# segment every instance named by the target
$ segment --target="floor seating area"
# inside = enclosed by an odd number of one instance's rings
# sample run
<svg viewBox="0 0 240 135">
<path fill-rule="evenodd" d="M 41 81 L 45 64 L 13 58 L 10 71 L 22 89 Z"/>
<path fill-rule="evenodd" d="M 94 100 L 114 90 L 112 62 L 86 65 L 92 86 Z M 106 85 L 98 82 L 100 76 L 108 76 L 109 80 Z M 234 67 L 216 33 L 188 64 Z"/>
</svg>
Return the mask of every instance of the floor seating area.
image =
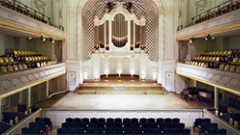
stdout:
<svg viewBox="0 0 240 135">
<path fill-rule="evenodd" d="M 0 54 L 0 64 L 1 68 L 0 75 L 1 73 L 3 74 L 20 71 L 25 70 L 29 68 L 43 67 L 44 66 L 57 64 L 57 61 L 52 61 L 46 56 L 44 56 L 37 51 L 29 51 L 19 50 L 9 49 L 5 49 L 5 54 Z"/>
<path fill-rule="evenodd" d="M 180 119 L 176 118 L 170 119 L 172 118 L 157 118 L 159 119 L 149 118 L 150 119 L 143 118 L 139 119 L 135 118 L 130 119 L 128 118 L 120 119 L 122 118 L 108 118 L 106 119 L 102 118 L 96 119 L 98 118 L 90 118 L 92 119 L 85 118 L 79 119 L 81 118 L 66 118 L 66 122 L 62 123 L 62 127 L 58 129 L 57 128 L 57 133 L 60 134 L 175 134 L 190 135 L 190 129 L 185 129 L 185 124 L 181 123 L 180 124 Z"/>
<path fill-rule="evenodd" d="M 41 118 L 37 117 L 39 118 L 35 118 L 35 122 L 33 122 L 29 123 L 29 126 L 24 128 L 22 128 L 22 134 L 43 134 L 41 135 L 46 134 L 47 134 L 49 133 L 47 132 L 52 130 L 52 122 L 50 118 Z"/>
<path fill-rule="evenodd" d="M 185 64 L 198 66 L 205 67 L 213 68 L 217 68 L 220 70 L 228 71 L 238 73 L 240 73 L 240 49 L 232 49 L 234 50 L 216 51 L 207 51 L 205 52 L 199 56 L 195 56 L 195 58 L 190 61 L 185 61 Z"/>
<path fill-rule="evenodd" d="M 197 120 L 196 118 L 194 122 L 193 123 L 193 131 L 195 132 L 199 132 L 199 135 L 213 134 L 218 135 L 225 135 L 227 134 L 227 130 L 225 129 L 218 129 L 218 124 L 216 123 L 211 123 L 211 119 L 207 118 L 203 119 L 199 118 Z"/>
</svg>

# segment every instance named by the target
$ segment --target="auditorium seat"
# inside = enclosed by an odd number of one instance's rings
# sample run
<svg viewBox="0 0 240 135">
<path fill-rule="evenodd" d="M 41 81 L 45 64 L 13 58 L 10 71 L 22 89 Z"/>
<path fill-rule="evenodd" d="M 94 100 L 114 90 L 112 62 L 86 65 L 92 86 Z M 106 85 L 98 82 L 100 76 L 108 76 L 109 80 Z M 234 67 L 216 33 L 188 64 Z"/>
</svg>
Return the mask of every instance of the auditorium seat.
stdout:
<svg viewBox="0 0 240 135">
<path fill-rule="evenodd" d="M 155 123 L 155 119 L 153 118 L 149 118 L 148 120 L 147 118 L 147 122 L 150 124 L 151 123 Z"/>
<path fill-rule="evenodd" d="M 128 123 L 132 122 L 131 121 L 131 119 L 129 118 L 124 118 L 123 120 L 123 124 Z"/>
<path fill-rule="evenodd" d="M 160 124 L 164 122 L 164 119 L 162 118 L 157 118 L 157 123 Z"/>
<path fill-rule="evenodd" d="M 79 118 L 74 118 L 73 122 L 74 121 L 76 123 L 81 123 L 81 119 Z"/>
<path fill-rule="evenodd" d="M 173 118 L 172 121 L 174 123 L 180 123 L 180 119 L 178 118 Z"/>
<path fill-rule="evenodd" d="M 122 123 L 122 119 L 120 118 L 115 118 L 114 121 L 115 124 L 118 124 Z"/>
<path fill-rule="evenodd" d="M 141 118 L 140 120 L 140 124 L 147 123 L 147 118 Z"/>
<path fill-rule="evenodd" d="M 98 119 L 96 118 L 91 118 L 90 121 L 92 123 L 97 123 L 98 121 Z"/>
<path fill-rule="evenodd" d="M 100 118 L 99 117 L 98 122 L 101 123 L 105 124 L 106 122 L 104 118 Z"/>
<path fill-rule="evenodd" d="M 170 118 L 165 118 L 164 121 L 164 123 L 172 123 L 172 119 Z"/>
<path fill-rule="evenodd" d="M 112 118 L 107 118 L 107 123 L 113 123 L 114 121 L 114 119 Z"/>
<path fill-rule="evenodd" d="M 83 117 L 82 122 L 88 124 L 89 123 L 89 119 L 88 118 L 84 118 Z"/>
<path fill-rule="evenodd" d="M 136 118 L 132 118 L 131 121 L 131 123 L 138 123 L 138 119 Z"/>
</svg>

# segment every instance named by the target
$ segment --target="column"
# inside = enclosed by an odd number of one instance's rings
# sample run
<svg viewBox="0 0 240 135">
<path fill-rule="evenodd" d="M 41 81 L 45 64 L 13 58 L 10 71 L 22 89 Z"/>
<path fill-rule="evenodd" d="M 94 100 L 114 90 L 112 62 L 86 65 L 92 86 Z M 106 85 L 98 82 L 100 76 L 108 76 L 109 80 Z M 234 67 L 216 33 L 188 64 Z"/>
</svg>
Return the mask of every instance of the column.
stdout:
<svg viewBox="0 0 240 135">
<path fill-rule="evenodd" d="M 197 87 L 197 81 L 195 80 L 193 80 L 193 87 Z"/>
<path fill-rule="evenodd" d="M 31 87 L 29 87 L 27 91 L 27 107 L 28 109 L 31 105 Z"/>
<path fill-rule="evenodd" d="M 0 99 L 0 115 L 2 115 L 2 99 Z M 0 117 L 0 121 L 1 123 L 1 119 Z"/>
<path fill-rule="evenodd" d="M 216 87 L 214 87 L 214 107 L 218 109 L 219 105 L 219 89 Z"/>
<path fill-rule="evenodd" d="M 60 1 L 58 0 L 53 0 L 52 11 L 53 9 L 52 13 L 53 11 L 53 16 L 52 20 L 54 24 L 58 26 L 60 23 L 60 19 L 59 21 L 60 17 Z"/>
<path fill-rule="evenodd" d="M 46 81 L 46 99 L 49 95 L 49 81 L 50 80 Z"/>
<path fill-rule="evenodd" d="M 4 34 L 0 34 L 0 53 L 2 54 L 6 53 L 4 52 L 5 50 L 5 35 Z"/>
</svg>

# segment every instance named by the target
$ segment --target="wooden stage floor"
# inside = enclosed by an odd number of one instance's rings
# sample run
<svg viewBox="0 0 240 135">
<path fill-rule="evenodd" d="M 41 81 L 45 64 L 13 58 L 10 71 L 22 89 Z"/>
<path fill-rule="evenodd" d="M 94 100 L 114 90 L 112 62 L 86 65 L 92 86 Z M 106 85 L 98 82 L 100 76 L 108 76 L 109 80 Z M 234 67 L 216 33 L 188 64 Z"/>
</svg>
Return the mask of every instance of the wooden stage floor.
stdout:
<svg viewBox="0 0 240 135">
<path fill-rule="evenodd" d="M 183 99 L 181 99 L 180 95 L 175 93 L 169 93 L 165 91 L 164 94 L 158 95 L 118 95 L 96 94 L 79 94 L 75 92 L 69 92 L 64 94 L 60 94 L 41 102 L 40 102 L 35 105 L 44 108 L 69 109 L 105 109 L 109 110 L 116 109 L 120 109 L 125 110 L 132 109 L 136 110 L 141 109 L 201 109 L 209 107 L 214 107 L 206 103 L 198 101 L 189 101 L 187 102 Z"/>
<path fill-rule="evenodd" d="M 124 110 L 129 109 L 139 110 L 137 109 L 201 109 L 212 106 L 203 102 L 197 101 L 190 101 L 186 102 L 185 100 L 181 98 L 179 94 L 167 92 L 166 90 L 162 90 L 162 86 L 155 81 L 149 80 L 141 80 L 136 76 L 120 76 L 122 77 L 114 76 L 110 76 L 106 77 L 104 76 L 99 80 L 90 80 L 86 81 L 77 89 L 73 92 L 69 92 L 62 94 L 57 95 L 44 101 L 37 103 L 36 106 L 43 108 L 76 109 L 106 109 L 111 110 L 120 109 Z M 122 87 L 115 87 L 120 86 Z"/>
</svg>

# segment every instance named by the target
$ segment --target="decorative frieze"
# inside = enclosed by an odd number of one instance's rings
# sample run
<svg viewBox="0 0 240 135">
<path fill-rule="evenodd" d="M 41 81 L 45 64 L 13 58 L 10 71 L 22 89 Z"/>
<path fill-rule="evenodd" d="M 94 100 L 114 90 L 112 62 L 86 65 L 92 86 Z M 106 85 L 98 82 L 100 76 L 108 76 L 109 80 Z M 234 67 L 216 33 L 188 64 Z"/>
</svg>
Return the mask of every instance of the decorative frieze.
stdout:
<svg viewBox="0 0 240 135">
<path fill-rule="evenodd" d="M 38 68 L 30 69 L 23 71 L 16 72 L 7 74 L 4 74 L 0 75 L 0 96 L 9 92 L 13 92 L 13 91 L 28 87 L 31 87 L 37 84 L 41 81 L 46 81 L 53 78 L 54 78 L 66 73 L 65 63 L 62 63 L 54 65 Z"/>
<path fill-rule="evenodd" d="M 240 82 L 240 74 L 231 72 L 224 71 L 216 69 L 207 68 L 195 66 L 185 64 L 181 63 L 177 63 L 177 68 L 176 70 L 178 74 L 194 79 L 195 79 L 201 82 L 210 84 L 211 85 L 219 87 L 223 89 L 229 89 L 234 90 L 240 92 L 240 83 L 237 82 Z"/>
</svg>

